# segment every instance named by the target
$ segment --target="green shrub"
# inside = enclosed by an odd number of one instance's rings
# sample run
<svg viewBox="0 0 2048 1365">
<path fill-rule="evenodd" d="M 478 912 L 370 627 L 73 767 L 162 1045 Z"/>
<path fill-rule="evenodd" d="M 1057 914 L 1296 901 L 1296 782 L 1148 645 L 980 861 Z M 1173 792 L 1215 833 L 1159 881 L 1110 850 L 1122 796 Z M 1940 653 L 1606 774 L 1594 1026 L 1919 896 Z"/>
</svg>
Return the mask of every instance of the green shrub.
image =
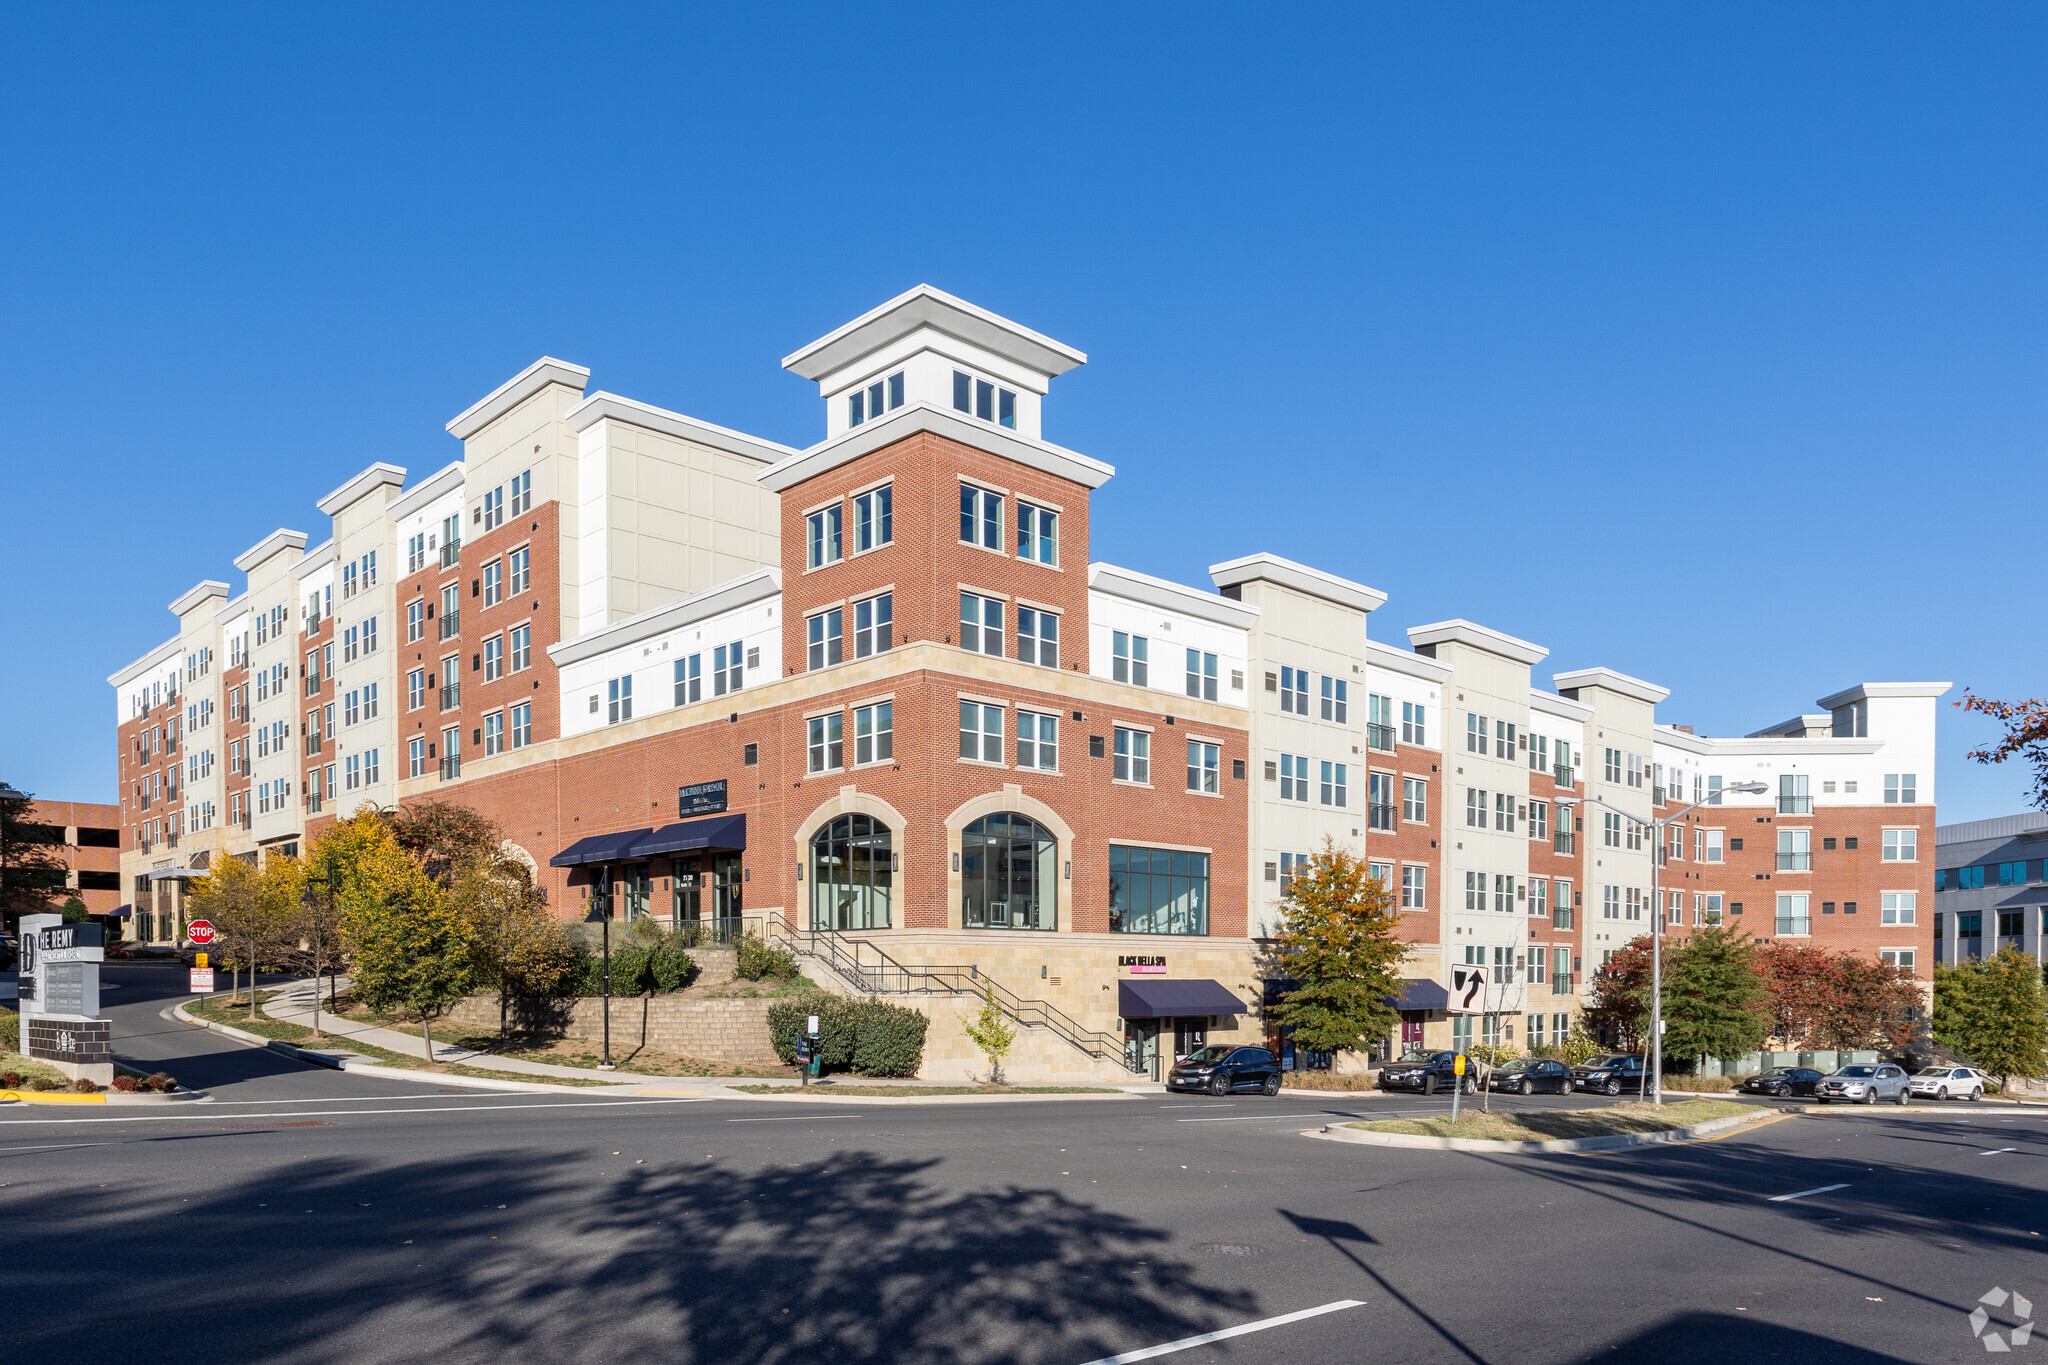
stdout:
<svg viewBox="0 0 2048 1365">
<path fill-rule="evenodd" d="M 851 1000 L 823 991 L 805 991 L 779 1000 L 769 1007 L 768 1018 L 771 1040 L 778 1057 L 791 1066 L 798 1065 L 798 1044 L 811 1013 L 820 1016 L 820 1049 L 823 1071 L 850 1069 L 857 1074 L 869 1076 L 913 1076 L 918 1069 L 930 1020 L 920 1011 L 875 999 Z"/>
<path fill-rule="evenodd" d="M 28 1078 L 23 1088 L 38 1092 L 58 1090 L 61 1083 L 47 1076 L 37 1075 Z"/>
<path fill-rule="evenodd" d="M 691 937 L 688 927 L 667 931 L 641 920 L 623 935 L 615 935 L 610 954 L 610 990 L 613 995 L 628 996 L 647 992 L 666 993 L 684 988 L 696 974 L 696 964 L 687 950 Z M 580 942 L 562 988 L 571 996 L 597 996 L 603 992 L 604 961 L 601 947 Z"/>
<path fill-rule="evenodd" d="M 798 1065 L 798 1043 L 804 1032 L 808 1015 L 819 1014 L 822 1059 L 825 1069 L 847 1066 L 851 1061 L 855 1032 L 849 1008 L 852 1002 L 831 993 L 820 990 L 802 992 L 779 999 L 769 1007 L 768 1016 L 772 1044 L 779 1058 L 791 1066 Z"/>
<path fill-rule="evenodd" d="M 871 997 L 855 1005 L 856 1035 L 852 1061 L 853 1071 L 864 1076 L 889 1077 L 910 1077 L 917 1074 L 930 1019 L 920 1010 L 894 1005 Z"/>
<path fill-rule="evenodd" d="M 0 1011 L 0 1052 L 20 1052 L 20 1015 L 11 1011 Z"/>
<path fill-rule="evenodd" d="M 654 989 L 658 992 L 667 993 L 683 989 L 696 975 L 697 969 L 693 958 L 686 949 L 686 936 L 680 932 L 668 937 L 650 955 L 649 969 Z"/>
<path fill-rule="evenodd" d="M 743 936 L 736 945 L 736 960 L 733 977 L 756 981 L 769 978 L 785 982 L 797 975 L 798 965 L 793 954 L 786 949 L 768 944 L 755 935 L 750 933 Z"/>
</svg>

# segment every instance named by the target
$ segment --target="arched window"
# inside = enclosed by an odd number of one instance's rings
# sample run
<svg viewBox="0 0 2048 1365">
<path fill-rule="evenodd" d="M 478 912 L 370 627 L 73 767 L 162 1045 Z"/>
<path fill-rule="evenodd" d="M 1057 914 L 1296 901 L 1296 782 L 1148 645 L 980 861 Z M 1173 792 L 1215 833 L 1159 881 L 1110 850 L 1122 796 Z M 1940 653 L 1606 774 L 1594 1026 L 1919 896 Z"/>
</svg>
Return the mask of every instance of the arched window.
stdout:
<svg viewBox="0 0 2048 1365">
<path fill-rule="evenodd" d="M 887 928 L 891 926 L 891 897 L 893 885 L 893 850 L 891 829 L 869 815 L 856 813 L 838 817 L 820 829 L 811 840 L 811 928 L 833 930 Z"/>
<path fill-rule="evenodd" d="M 964 927 L 1051 930 L 1057 928 L 1057 842 L 1052 833 L 1022 814 L 998 812 L 975 821 L 964 828 L 961 838 L 961 866 Z"/>
</svg>

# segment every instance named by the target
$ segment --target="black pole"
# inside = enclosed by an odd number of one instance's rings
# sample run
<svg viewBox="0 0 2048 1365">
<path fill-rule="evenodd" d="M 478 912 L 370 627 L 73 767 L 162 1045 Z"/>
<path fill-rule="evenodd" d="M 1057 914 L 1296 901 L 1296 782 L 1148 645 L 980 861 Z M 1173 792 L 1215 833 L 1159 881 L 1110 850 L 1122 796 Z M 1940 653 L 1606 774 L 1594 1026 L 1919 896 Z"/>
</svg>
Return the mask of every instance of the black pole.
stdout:
<svg viewBox="0 0 2048 1365">
<path fill-rule="evenodd" d="M 603 1060 L 601 1069 L 609 1070 L 613 1067 L 610 1050 L 609 1003 L 609 924 L 611 916 L 610 873 L 609 864 L 602 869 L 602 901 L 603 925 L 602 932 L 603 954 L 602 972 L 603 1012 Z"/>
</svg>

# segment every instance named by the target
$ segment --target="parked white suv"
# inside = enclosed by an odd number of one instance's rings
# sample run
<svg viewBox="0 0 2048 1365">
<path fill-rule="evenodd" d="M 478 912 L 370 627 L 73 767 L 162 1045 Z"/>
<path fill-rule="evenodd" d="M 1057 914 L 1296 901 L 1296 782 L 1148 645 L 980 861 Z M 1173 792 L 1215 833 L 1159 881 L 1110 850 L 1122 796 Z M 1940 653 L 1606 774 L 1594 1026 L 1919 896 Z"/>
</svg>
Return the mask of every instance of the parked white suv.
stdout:
<svg viewBox="0 0 2048 1365">
<path fill-rule="evenodd" d="M 1824 1105 L 1836 1100 L 1872 1104 L 1883 1097 L 1903 1106 L 1909 1101 L 1910 1081 L 1903 1069 L 1893 1064 L 1849 1064 L 1818 1082 L 1815 1093 L 1818 1103 Z"/>
<path fill-rule="evenodd" d="M 1983 1073 L 1973 1068 L 1956 1066 L 1936 1066 L 1923 1069 L 1911 1078 L 1911 1092 L 1917 1097 L 1930 1097 L 1939 1100 L 1965 1096 L 1972 1101 L 1979 1100 L 1985 1092 L 1987 1079 Z"/>
</svg>

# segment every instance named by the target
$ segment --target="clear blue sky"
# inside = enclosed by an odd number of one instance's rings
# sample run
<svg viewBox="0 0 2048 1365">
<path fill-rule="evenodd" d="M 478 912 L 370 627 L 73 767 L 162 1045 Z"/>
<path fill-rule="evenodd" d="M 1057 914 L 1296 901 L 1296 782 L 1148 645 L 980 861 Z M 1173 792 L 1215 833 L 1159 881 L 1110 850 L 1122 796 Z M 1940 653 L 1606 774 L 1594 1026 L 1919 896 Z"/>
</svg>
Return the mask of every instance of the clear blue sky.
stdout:
<svg viewBox="0 0 2048 1365">
<path fill-rule="evenodd" d="M 0 46 L 0 151 L 6 177 L 0 367 L 12 398 L 0 484 L 7 587 L 0 597 L 0 777 L 52 798 L 115 799 L 114 704 L 104 677 L 171 633 L 167 602 L 204 576 L 243 583 L 228 561 L 276 525 L 326 533 L 312 501 L 374 459 L 428 472 L 460 453 L 442 423 L 543 352 L 591 366 L 595 385 L 798 445 L 822 434 L 816 391 L 775 364 L 803 342 L 925 280 L 1089 351 L 1092 363 L 1054 386 L 1046 434 L 1120 467 L 1095 504 L 1096 556 L 1198 584 L 1208 563 L 1266 547 L 1388 591 L 1375 633 L 1460 615 L 1550 646 L 1557 668 L 1605 664 L 1673 688 L 1663 718 L 1742 734 L 1860 679 L 1948 679 L 1999 696 L 2047 691 L 2029 473 L 2043 466 L 2048 17 L 2039 6 L 1402 6 L 1328 13 L 1189 7 L 989 8 L 920 9 L 435 6 L 15 8 Z M 2019 809 L 2026 776 L 1965 761 L 1989 726 L 1943 711 L 1942 819 Z"/>
</svg>

